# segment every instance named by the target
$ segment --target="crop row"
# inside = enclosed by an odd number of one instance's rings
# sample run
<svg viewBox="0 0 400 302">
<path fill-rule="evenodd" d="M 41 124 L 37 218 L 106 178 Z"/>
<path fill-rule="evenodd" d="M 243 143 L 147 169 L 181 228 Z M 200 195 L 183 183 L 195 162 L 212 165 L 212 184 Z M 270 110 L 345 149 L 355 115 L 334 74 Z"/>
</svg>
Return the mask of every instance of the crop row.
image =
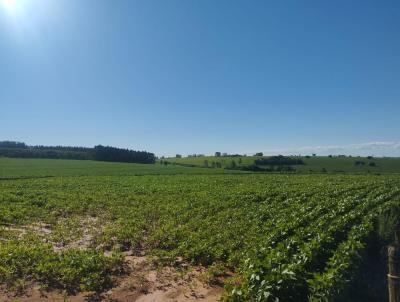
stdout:
<svg viewBox="0 0 400 302">
<path fill-rule="evenodd" d="M 400 178 L 396 176 L 301 175 L 250 175 L 204 175 L 63 177 L 43 179 L 0 180 L 0 259 L 1 283 L 14 284 L 36 281 L 46 286 L 75 291 L 86 289 L 101 291 L 111 286 L 115 277 L 123 272 L 123 264 L 118 251 L 124 250 L 145 253 L 167 265 L 179 256 L 194 264 L 223 267 L 234 273 L 234 278 L 226 280 L 226 298 L 235 301 L 301 301 L 330 299 L 338 295 L 350 284 L 348 275 L 356 272 L 356 255 L 367 245 L 366 239 L 375 228 L 375 223 L 383 209 L 396 205 L 400 191 Z M 77 246 L 84 235 L 91 240 L 84 246 Z M 114 258 L 104 257 L 104 251 L 113 251 Z"/>
</svg>

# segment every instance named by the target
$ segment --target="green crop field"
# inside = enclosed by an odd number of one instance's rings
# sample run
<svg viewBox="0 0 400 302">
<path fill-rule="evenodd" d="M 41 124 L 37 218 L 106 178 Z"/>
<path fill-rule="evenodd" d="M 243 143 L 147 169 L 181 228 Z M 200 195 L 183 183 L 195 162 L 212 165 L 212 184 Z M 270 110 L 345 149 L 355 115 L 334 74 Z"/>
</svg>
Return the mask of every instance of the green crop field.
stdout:
<svg viewBox="0 0 400 302">
<path fill-rule="evenodd" d="M 0 165 L 0 301 L 17 301 L 35 288 L 39 287 L 41 292 L 60 292 L 66 300 L 84 293 L 86 298 L 108 301 L 135 301 L 121 298 L 121 291 L 127 298 L 151 295 L 151 278 L 143 272 L 143 265 L 137 260 L 145 257 L 156 269 L 154 274 L 162 275 L 163 269 L 172 268 L 179 273 L 172 283 L 189 273 L 198 275 L 198 279 L 212 287 L 220 288 L 218 298 L 234 301 L 382 301 L 381 283 L 385 281 L 385 263 L 379 265 L 379 249 L 391 240 L 392 231 L 400 212 L 400 175 L 384 175 L 225 173 L 223 169 L 192 168 L 170 165 L 144 165 L 62 160 L 26 160 L 2 158 Z M 323 164 L 328 167 L 328 157 Z"/>
<path fill-rule="evenodd" d="M 0 157 L 0 179 L 9 178 L 25 178 L 40 177 L 63 176 L 118 176 L 160 174 L 186 174 L 227 173 L 222 169 L 217 169 L 217 171 L 211 171 L 201 168 L 187 168 L 182 166 L 174 165 L 166 166 L 162 165 L 123 163 L 94 161 L 88 160 L 69 160 L 47 159 L 21 159 Z"/>
<path fill-rule="evenodd" d="M 330 157 L 326 156 L 304 157 L 292 157 L 294 158 L 304 160 L 304 165 L 295 165 L 296 172 L 305 173 L 321 173 L 322 171 L 330 173 L 349 173 L 353 174 L 378 173 L 388 174 L 393 173 L 400 173 L 400 158 L 371 158 L 371 159 L 364 157 Z M 255 160 L 263 158 L 259 156 L 239 156 L 233 157 L 229 156 L 225 157 L 203 156 L 199 157 L 171 158 L 164 159 L 172 163 L 191 165 L 202 167 L 206 166 L 211 167 L 212 163 L 221 163 L 221 167 L 229 167 L 229 166 L 233 160 L 238 166 L 245 165 L 249 165 L 253 164 Z M 365 163 L 362 165 L 356 165 L 356 162 L 360 162 Z M 374 163 L 374 166 L 370 166 L 369 163 Z"/>
</svg>

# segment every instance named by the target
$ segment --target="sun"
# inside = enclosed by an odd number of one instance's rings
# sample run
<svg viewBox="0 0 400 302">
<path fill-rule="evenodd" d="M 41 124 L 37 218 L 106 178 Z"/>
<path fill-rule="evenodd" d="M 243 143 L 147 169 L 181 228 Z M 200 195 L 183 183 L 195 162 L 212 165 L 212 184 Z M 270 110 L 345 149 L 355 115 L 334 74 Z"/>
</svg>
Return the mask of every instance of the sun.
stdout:
<svg viewBox="0 0 400 302">
<path fill-rule="evenodd" d="M 16 4 L 17 0 L 0 0 L 0 2 L 4 8 L 10 11 L 14 9 L 16 6 Z"/>
</svg>

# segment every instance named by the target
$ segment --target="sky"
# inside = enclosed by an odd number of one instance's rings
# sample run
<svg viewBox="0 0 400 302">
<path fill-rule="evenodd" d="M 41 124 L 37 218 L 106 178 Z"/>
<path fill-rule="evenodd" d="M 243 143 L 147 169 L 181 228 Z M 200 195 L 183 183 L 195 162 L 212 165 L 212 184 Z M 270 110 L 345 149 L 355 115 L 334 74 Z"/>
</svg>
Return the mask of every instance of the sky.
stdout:
<svg viewBox="0 0 400 302">
<path fill-rule="evenodd" d="M 162 155 L 224 152 L 250 154 L 254 152 L 296 154 L 308 153 L 400 156 L 400 1 L 353 0 L 277 1 L 255 0 L 141 0 L 0 0 L 0 140 L 18 140 L 28 144 L 90 146 L 99 144 L 150 151 Z"/>
</svg>

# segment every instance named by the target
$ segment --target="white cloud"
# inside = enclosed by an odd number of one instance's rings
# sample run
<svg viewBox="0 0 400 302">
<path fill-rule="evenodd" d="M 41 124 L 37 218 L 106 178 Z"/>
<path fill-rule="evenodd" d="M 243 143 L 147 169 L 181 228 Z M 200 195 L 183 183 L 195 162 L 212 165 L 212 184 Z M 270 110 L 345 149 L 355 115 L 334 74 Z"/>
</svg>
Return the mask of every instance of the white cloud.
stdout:
<svg viewBox="0 0 400 302">
<path fill-rule="evenodd" d="M 400 156 L 400 141 L 379 141 L 375 142 L 371 142 L 356 144 L 341 145 L 311 146 L 295 147 L 291 148 L 269 149 L 264 150 L 264 153 L 268 155 L 277 154 L 289 155 L 290 154 L 308 154 L 315 153 L 321 155 L 330 155 L 328 154 L 336 155 L 340 154 L 351 155 L 358 155 L 365 156 L 369 155 L 380 156 Z"/>
</svg>

